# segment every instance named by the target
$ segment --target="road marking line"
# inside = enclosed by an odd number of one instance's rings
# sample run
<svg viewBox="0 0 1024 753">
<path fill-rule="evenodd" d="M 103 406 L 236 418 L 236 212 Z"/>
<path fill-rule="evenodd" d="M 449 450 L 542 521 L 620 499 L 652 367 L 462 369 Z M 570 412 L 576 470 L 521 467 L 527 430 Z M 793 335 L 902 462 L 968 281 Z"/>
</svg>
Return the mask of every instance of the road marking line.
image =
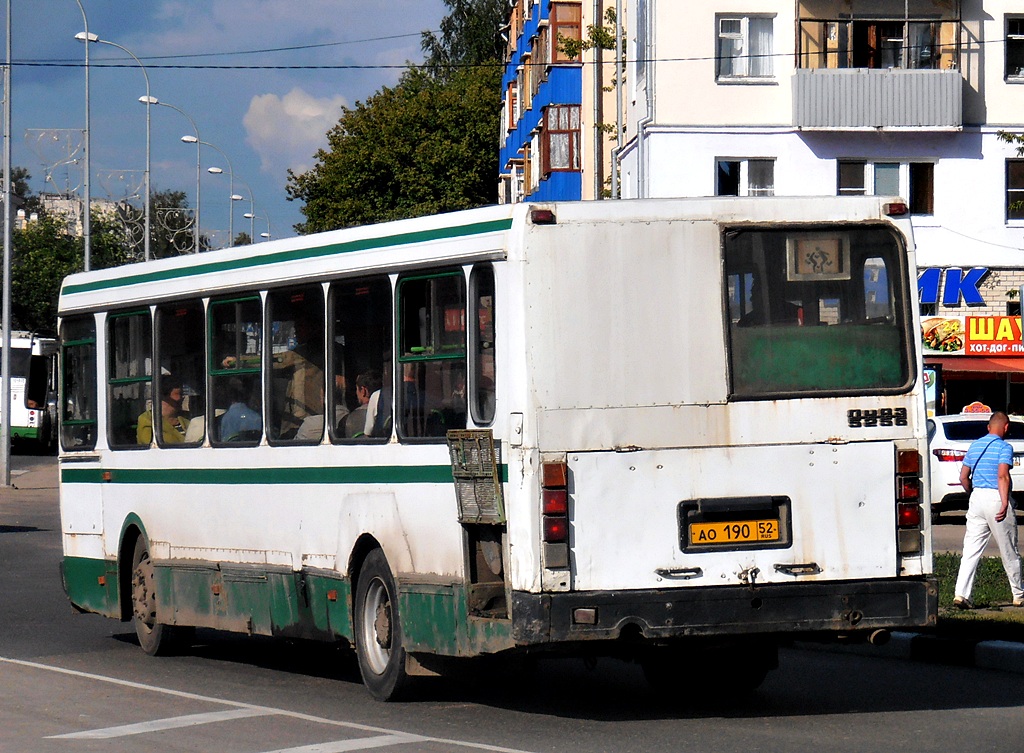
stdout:
<svg viewBox="0 0 1024 753">
<path fill-rule="evenodd" d="M 269 753 L 345 753 L 349 751 L 355 751 L 428 741 L 433 739 L 418 736 L 402 734 L 395 734 L 366 738 L 350 739 L 270 751 Z"/>
<path fill-rule="evenodd" d="M 272 712 L 256 709 L 241 708 L 226 711 L 192 714 L 138 723 L 51 736 L 45 739 L 105 739 L 194 726 L 236 719 L 271 715 Z"/>
<path fill-rule="evenodd" d="M 340 721 L 287 710 L 234 701 L 130 681 L 61 667 L 0 656 L 0 663 L 8 664 L 106 683 L 128 688 L 152 692 L 179 698 L 257 711 L 267 715 L 277 715 L 324 725 L 405 737 L 410 735 L 402 731 L 351 722 Z M 525 750 L 452 739 L 429 737 L 419 737 L 420 741 L 444 744 L 498 753 L 530 753 Z"/>
</svg>

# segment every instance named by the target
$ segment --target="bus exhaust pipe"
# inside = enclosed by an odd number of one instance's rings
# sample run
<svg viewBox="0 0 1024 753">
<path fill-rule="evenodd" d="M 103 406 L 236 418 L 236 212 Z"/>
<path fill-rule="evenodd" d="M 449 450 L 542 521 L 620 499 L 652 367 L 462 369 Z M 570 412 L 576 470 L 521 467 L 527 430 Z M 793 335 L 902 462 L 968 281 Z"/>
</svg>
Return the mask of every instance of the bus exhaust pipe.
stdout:
<svg viewBox="0 0 1024 753">
<path fill-rule="evenodd" d="M 869 635 L 868 640 L 869 643 L 874 646 L 884 646 L 890 641 L 891 633 L 888 629 L 879 629 L 874 631 Z"/>
</svg>

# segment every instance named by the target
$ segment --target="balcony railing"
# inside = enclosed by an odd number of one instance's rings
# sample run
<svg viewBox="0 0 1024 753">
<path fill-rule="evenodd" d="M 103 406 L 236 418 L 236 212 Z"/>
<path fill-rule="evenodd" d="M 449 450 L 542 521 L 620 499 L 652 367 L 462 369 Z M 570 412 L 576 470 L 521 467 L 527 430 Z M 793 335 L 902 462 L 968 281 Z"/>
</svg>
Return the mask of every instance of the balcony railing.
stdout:
<svg viewBox="0 0 1024 753">
<path fill-rule="evenodd" d="M 952 130 L 963 126 L 963 80 L 959 70 L 909 69 L 818 69 L 797 69 L 793 81 L 793 124 L 799 128 L 829 130 L 894 129 Z"/>
</svg>

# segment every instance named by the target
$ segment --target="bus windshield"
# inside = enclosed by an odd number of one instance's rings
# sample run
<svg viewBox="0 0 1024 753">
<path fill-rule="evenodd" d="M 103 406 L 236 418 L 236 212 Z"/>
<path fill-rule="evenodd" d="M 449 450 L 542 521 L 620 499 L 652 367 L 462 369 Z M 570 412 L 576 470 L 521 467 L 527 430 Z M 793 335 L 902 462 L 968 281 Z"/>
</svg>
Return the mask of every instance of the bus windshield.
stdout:
<svg viewBox="0 0 1024 753">
<path fill-rule="evenodd" d="M 894 235 L 887 229 L 863 226 L 814 230 L 743 230 L 726 232 L 724 245 L 729 321 L 729 349 L 732 397 L 743 398 L 901 391 L 909 387 L 911 371 L 907 318 L 897 287 L 902 277 L 902 250 Z"/>
<path fill-rule="evenodd" d="M 16 377 L 26 377 L 29 373 L 31 357 L 31 350 L 27 348 L 21 348 L 12 346 L 10 350 L 11 373 Z"/>
</svg>

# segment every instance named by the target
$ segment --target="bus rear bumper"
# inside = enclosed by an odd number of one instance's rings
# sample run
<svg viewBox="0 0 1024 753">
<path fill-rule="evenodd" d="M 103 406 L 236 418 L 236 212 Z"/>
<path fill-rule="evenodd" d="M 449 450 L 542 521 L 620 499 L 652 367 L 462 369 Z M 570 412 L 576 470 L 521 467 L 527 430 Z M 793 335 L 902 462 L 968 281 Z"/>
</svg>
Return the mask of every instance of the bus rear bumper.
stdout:
<svg viewBox="0 0 1024 753">
<path fill-rule="evenodd" d="M 814 634 L 848 634 L 853 632 L 935 627 L 938 607 L 938 581 L 929 577 L 876 580 L 747 586 L 635 591 L 532 594 L 525 592 L 513 592 L 513 641 L 520 646 L 627 638 L 641 638 L 654 641 L 693 636 L 788 634 L 792 636 Z"/>
</svg>

